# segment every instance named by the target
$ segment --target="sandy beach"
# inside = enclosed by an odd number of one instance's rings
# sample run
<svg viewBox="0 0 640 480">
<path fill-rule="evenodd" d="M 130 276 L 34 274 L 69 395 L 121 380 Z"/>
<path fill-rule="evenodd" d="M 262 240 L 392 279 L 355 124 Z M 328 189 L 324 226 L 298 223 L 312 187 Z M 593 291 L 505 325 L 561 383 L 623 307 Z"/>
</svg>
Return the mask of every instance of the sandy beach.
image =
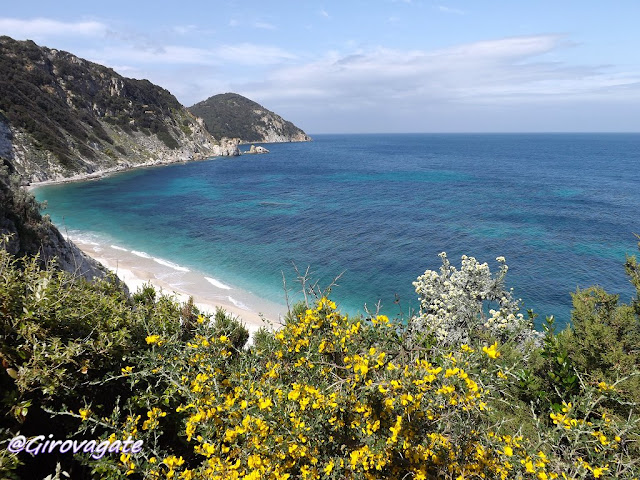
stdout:
<svg viewBox="0 0 640 480">
<path fill-rule="evenodd" d="M 220 280 L 174 263 L 167 259 L 154 257 L 142 251 L 137 251 L 106 243 L 91 235 L 77 234 L 68 236 L 82 251 L 114 272 L 127 286 L 132 293 L 148 282 L 160 292 L 174 296 L 180 301 L 185 303 L 191 295 L 197 307 L 203 312 L 214 314 L 217 308 L 221 308 L 239 318 L 252 334 L 261 327 L 277 328 L 287 309 L 285 305 L 280 305 L 261 298 L 252 293 L 227 284 Z"/>
</svg>

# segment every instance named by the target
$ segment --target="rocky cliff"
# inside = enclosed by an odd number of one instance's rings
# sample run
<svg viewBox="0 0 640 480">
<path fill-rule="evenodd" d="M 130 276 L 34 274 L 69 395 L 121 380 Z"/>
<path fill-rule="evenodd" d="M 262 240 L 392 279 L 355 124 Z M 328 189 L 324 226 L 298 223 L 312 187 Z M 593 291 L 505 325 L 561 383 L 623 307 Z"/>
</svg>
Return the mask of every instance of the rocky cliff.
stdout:
<svg viewBox="0 0 640 480">
<path fill-rule="evenodd" d="M 18 258 L 37 255 L 42 266 L 54 259 L 57 268 L 67 271 L 90 280 L 95 277 L 102 278 L 107 275 L 106 269 L 100 264 L 87 256 L 72 242 L 66 241 L 54 225 L 49 220 L 47 216 L 43 217 L 40 212 L 40 206 L 31 194 L 19 185 L 20 181 L 17 175 L 10 175 L 7 166 L 0 166 L 0 246 Z"/>
<path fill-rule="evenodd" d="M 226 93 L 211 97 L 190 107 L 189 111 L 204 120 L 207 130 L 215 137 L 239 138 L 242 143 L 261 142 L 273 143 L 278 142 L 297 142 L 310 141 L 311 139 L 306 133 L 292 123 L 286 120 L 255 102 L 243 96 L 233 93 Z"/>
<path fill-rule="evenodd" d="M 216 140 L 206 129 L 203 122 L 181 105 L 172 94 L 148 81 L 125 78 L 108 68 L 82 59 L 66 52 L 39 46 L 31 41 L 17 41 L 2 35 L 0 44 L 0 159 L 11 171 L 21 175 L 23 182 L 53 180 L 140 165 L 175 162 L 221 155 L 239 155 L 237 141 L 225 139 Z"/>
</svg>

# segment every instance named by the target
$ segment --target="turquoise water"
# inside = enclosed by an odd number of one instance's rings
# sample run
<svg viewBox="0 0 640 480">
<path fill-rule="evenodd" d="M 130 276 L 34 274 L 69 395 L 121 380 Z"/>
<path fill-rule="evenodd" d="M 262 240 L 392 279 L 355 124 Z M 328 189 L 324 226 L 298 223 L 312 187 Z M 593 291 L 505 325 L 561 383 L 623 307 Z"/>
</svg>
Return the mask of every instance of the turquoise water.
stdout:
<svg viewBox="0 0 640 480">
<path fill-rule="evenodd" d="M 542 317 L 554 314 L 561 324 L 570 320 L 571 292 L 597 283 L 628 301 L 634 292 L 624 273 L 625 255 L 637 253 L 634 233 L 640 233 L 640 134 L 507 134 L 503 135 L 415 134 L 409 135 L 317 135 L 311 143 L 269 145 L 270 155 L 227 158 L 138 170 L 95 181 L 43 187 L 35 191 L 37 198 L 49 202 L 47 211 L 62 230 L 90 233 L 105 242 L 163 258 L 283 304 L 282 272 L 288 279 L 288 285 L 295 288 L 293 263 L 303 270 L 310 265 L 314 279 L 325 285 L 344 271 L 331 296 L 346 310 L 356 312 L 381 300 L 387 314 L 418 307 L 411 282 L 426 270 L 440 267 L 438 253 L 445 250 L 456 265 L 464 253 L 496 267 L 495 257 L 504 255 L 510 268 L 506 284 Z"/>
</svg>

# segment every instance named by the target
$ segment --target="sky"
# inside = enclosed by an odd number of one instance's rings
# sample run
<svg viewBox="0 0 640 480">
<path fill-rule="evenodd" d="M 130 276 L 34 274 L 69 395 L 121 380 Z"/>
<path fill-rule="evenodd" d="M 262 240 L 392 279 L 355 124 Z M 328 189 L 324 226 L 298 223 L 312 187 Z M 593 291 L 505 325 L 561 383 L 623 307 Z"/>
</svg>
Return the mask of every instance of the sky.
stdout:
<svg viewBox="0 0 640 480">
<path fill-rule="evenodd" d="M 151 2 L 142 0 L 78 1 L 49 1 L 5 2 L 0 12 L 0 33 L 20 40 L 31 39 L 40 45 L 63 50 L 109 67 L 126 77 L 145 78 L 171 91 L 185 107 L 219 93 L 234 92 L 246 96 L 296 124 L 309 134 L 334 133 L 459 132 L 640 132 L 640 0 L 455 0 L 345 0 L 197 1 Z"/>
</svg>

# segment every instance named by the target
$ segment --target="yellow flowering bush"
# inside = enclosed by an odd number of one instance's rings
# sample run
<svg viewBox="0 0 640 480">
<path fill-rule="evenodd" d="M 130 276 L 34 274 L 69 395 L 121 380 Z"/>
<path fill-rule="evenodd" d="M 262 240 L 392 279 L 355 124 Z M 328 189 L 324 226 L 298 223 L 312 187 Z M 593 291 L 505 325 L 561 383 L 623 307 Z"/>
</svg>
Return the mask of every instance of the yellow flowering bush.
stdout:
<svg viewBox="0 0 640 480">
<path fill-rule="evenodd" d="M 123 477 L 138 472 L 153 479 L 295 479 L 568 478 L 621 478 L 638 472 L 634 461 L 628 448 L 637 436 L 637 425 L 611 416 L 597 407 L 616 392 L 599 384 L 588 385 L 577 403 L 565 403 L 559 411 L 549 410 L 543 418 L 532 414 L 528 421 L 535 424 L 539 435 L 528 437 L 508 417 L 495 418 L 503 403 L 518 402 L 508 391 L 516 365 L 503 362 L 500 342 L 453 346 L 416 345 L 406 324 L 380 314 L 368 319 L 343 316 L 332 301 L 323 297 L 272 335 L 264 333 L 251 349 L 234 347 L 228 332 L 206 321 L 199 322 L 192 337 L 183 344 L 178 342 L 152 343 L 138 369 L 156 373 L 132 373 L 137 390 L 147 381 L 163 389 L 138 400 L 141 414 L 129 416 L 115 429 L 145 440 L 145 454 L 112 462 L 111 469 Z M 224 328 L 237 329 L 227 318 Z"/>
<path fill-rule="evenodd" d="M 75 360 L 65 352 L 65 365 L 75 366 L 74 374 L 56 370 L 56 389 L 73 379 L 78 395 L 69 392 L 37 405 L 41 409 L 32 424 L 27 412 L 39 397 L 20 397 L 17 387 L 27 384 L 10 376 L 8 364 L 0 382 L 13 388 L 15 410 L 31 429 L 45 418 L 61 426 L 58 435 L 107 440 L 110 445 L 130 439 L 143 441 L 143 451 L 92 458 L 87 454 L 73 457 L 64 466 L 81 478 L 208 479 L 322 479 L 345 480 L 374 479 L 551 479 L 640 478 L 638 416 L 624 381 L 592 377 L 559 354 L 561 345 L 550 331 L 540 346 L 533 340 L 524 352 L 520 339 L 533 337 L 523 332 L 527 325 L 519 324 L 511 337 L 508 328 L 491 326 L 483 310 L 469 309 L 454 322 L 458 333 L 440 336 L 426 323 L 424 332 L 419 332 L 420 319 L 389 318 L 378 313 L 367 318 L 343 315 L 332 300 L 324 296 L 296 310 L 279 330 L 256 333 L 252 346 L 245 346 L 248 334 L 239 321 L 219 310 L 212 318 L 200 314 L 190 301 L 182 306 L 147 287 L 122 303 L 100 293 L 98 286 L 92 286 L 82 308 L 106 312 L 102 336 L 94 340 L 98 346 L 108 345 L 110 354 L 98 362 L 87 353 Z M 47 318 L 49 305 L 30 293 L 23 302 L 31 318 Z M 0 298 L 11 300 L 16 274 L 8 262 L 0 271 L 5 279 Z M 21 364 L 41 372 L 59 356 L 49 354 Z M 477 271 L 474 289 L 491 278 L 487 268 L 470 260 L 464 264 Z M 10 351 L 13 363 L 26 347 L 16 342 L 11 350 L 2 346 L 3 361 Z M 19 458 L 1 453 L 0 464 L 16 468 Z M 541 358 L 563 365 L 546 372 L 536 363 Z M 48 277 L 35 271 L 26 273 L 37 284 Z M 63 312 L 69 315 L 81 294 L 81 288 Z M 47 345 L 54 354 L 63 343 L 59 338 Z M 5 338 L 19 338 L 5 322 Z M 19 317 L 21 331 L 36 327 Z M 518 313 L 503 305 L 504 319 Z M 459 294 L 458 301 L 472 302 L 475 297 Z M 112 311 L 118 314 L 118 321 L 105 322 Z M 38 471 L 34 463 L 19 473 Z M 463 323 L 474 332 L 460 333 Z M 429 288 L 422 278 L 422 295 Z"/>
</svg>

